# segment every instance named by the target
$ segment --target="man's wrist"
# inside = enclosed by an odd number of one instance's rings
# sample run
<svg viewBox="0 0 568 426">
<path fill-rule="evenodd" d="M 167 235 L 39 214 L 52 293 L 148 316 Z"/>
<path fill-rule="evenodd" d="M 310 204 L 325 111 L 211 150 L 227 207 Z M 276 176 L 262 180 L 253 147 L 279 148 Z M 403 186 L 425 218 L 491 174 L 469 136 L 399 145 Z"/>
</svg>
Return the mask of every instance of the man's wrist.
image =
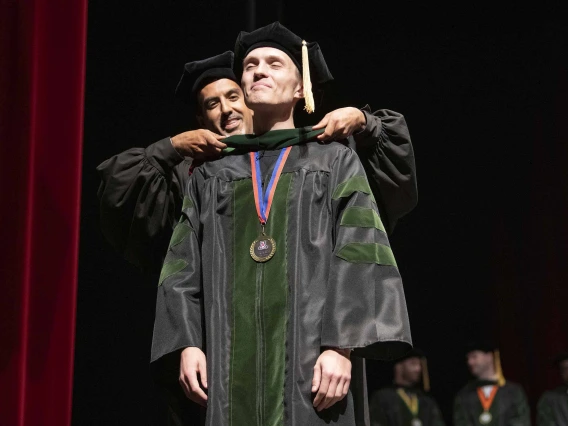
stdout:
<svg viewBox="0 0 568 426">
<path fill-rule="evenodd" d="M 171 145 L 177 153 L 179 155 L 183 158 L 185 158 L 185 154 L 181 152 L 182 151 L 178 148 L 178 144 L 173 140 L 177 137 L 175 136 L 173 137 L 169 137 L 169 138 Z"/>
<path fill-rule="evenodd" d="M 362 117 L 359 129 L 359 132 L 364 131 L 367 125 L 367 119 L 366 115 L 363 111 L 359 110 L 360 114 L 361 112 Z"/>
<path fill-rule="evenodd" d="M 324 348 L 324 350 L 332 350 L 349 359 L 350 359 L 351 352 L 354 350 L 350 348 L 341 348 L 327 347 L 329 348 Z"/>
<path fill-rule="evenodd" d="M 368 119 L 367 121 L 367 115 L 366 111 L 362 110 L 360 110 L 358 111 L 362 114 L 363 118 L 358 129 L 354 134 L 355 135 L 360 135 L 365 132 L 365 131 L 367 128 Z"/>
<path fill-rule="evenodd" d="M 176 149 L 177 152 L 177 148 L 175 143 L 172 137 L 169 137 L 170 142 L 173 148 Z M 179 154 L 179 151 L 178 152 Z"/>
</svg>

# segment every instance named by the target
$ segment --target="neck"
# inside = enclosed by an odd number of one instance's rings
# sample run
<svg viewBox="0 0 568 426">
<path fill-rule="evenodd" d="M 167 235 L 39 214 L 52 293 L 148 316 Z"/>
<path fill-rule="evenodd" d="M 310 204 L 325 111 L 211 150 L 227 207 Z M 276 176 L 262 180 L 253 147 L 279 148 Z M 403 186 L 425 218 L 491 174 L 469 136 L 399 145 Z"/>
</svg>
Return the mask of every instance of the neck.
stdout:
<svg viewBox="0 0 568 426">
<path fill-rule="evenodd" d="M 494 368 L 491 368 L 486 371 L 478 376 L 477 378 L 480 380 L 484 380 L 497 381 L 498 378 Z"/>
<path fill-rule="evenodd" d="M 292 129 L 295 128 L 294 123 L 293 114 L 294 108 L 287 108 L 283 109 L 281 105 L 271 105 L 269 106 L 265 106 L 260 110 L 255 110 L 253 122 L 254 132 L 256 135 L 260 135 L 272 130 Z"/>
<path fill-rule="evenodd" d="M 396 379 L 395 377 L 394 383 L 396 386 L 407 387 L 413 387 L 417 384 L 401 377 L 397 377 Z"/>
</svg>

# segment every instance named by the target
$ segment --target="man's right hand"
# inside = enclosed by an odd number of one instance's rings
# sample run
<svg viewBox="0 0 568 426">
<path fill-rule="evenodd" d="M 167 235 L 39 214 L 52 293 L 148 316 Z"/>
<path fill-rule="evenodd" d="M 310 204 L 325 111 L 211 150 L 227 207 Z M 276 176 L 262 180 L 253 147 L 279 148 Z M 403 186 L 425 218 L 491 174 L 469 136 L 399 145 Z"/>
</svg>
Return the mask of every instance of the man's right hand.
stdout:
<svg viewBox="0 0 568 426">
<path fill-rule="evenodd" d="M 205 354 L 198 347 L 189 347 L 184 349 L 181 353 L 179 382 L 183 389 L 186 396 L 193 401 L 203 406 L 207 406 L 207 396 L 203 389 L 207 389 L 207 381 L 206 358 Z M 200 386 L 199 379 L 201 382 L 202 386 Z"/>
<path fill-rule="evenodd" d="M 227 136 L 222 136 L 205 129 L 198 129 L 179 134 L 171 138 L 173 147 L 183 156 L 201 160 L 208 160 L 220 157 L 222 149 L 226 148 L 226 144 L 219 142 Z"/>
</svg>

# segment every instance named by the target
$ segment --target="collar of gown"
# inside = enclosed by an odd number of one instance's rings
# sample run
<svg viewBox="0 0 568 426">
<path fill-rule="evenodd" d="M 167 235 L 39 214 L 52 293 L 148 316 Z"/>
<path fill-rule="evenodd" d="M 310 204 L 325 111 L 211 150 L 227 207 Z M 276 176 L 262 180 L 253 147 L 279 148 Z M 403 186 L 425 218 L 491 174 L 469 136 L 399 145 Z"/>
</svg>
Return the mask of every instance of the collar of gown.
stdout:
<svg viewBox="0 0 568 426">
<path fill-rule="evenodd" d="M 235 155 L 242 154 L 247 152 L 265 150 L 276 150 L 309 142 L 317 142 L 316 136 L 324 132 L 325 129 L 312 130 L 311 126 L 299 128 L 276 130 L 270 131 L 258 136 L 253 134 L 237 135 L 231 136 L 222 140 L 227 146 L 223 151 L 223 155 Z"/>
<path fill-rule="evenodd" d="M 497 380 L 477 379 L 473 381 L 474 386 L 477 387 L 492 386 L 497 385 Z"/>
</svg>

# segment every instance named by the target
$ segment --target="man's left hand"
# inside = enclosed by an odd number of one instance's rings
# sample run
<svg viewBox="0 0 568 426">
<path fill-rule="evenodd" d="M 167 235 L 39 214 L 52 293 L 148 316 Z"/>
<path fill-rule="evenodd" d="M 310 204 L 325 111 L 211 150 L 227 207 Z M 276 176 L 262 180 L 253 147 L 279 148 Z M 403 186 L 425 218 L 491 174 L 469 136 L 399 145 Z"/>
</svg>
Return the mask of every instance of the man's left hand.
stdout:
<svg viewBox="0 0 568 426">
<path fill-rule="evenodd" d="M 325 115 L 323 119 L 317 124 L 313 126 L 313 130 L 317 130 L 325 127 L 325 132 L 317 136 L 317 139 L 321 141 L 336 140 L 340 140 L 345 139 L 354 133 L 363 130 L 366 124 L 366 119 L 364 113 L 359 109 L 352 107 L 345 107 L 333 111 Z"/>
<path fill-rule="evenodd" d="M 328 349 L 321 353 L 314 367 L 314 374 L 312 384 L 312 393 L 317 392 L 313 404 L 318 412 L 330 407 L 337 402 L 343 399 L 348 393 L 351 377 L 351 372 L 350 349 Z"/>
</svg>

